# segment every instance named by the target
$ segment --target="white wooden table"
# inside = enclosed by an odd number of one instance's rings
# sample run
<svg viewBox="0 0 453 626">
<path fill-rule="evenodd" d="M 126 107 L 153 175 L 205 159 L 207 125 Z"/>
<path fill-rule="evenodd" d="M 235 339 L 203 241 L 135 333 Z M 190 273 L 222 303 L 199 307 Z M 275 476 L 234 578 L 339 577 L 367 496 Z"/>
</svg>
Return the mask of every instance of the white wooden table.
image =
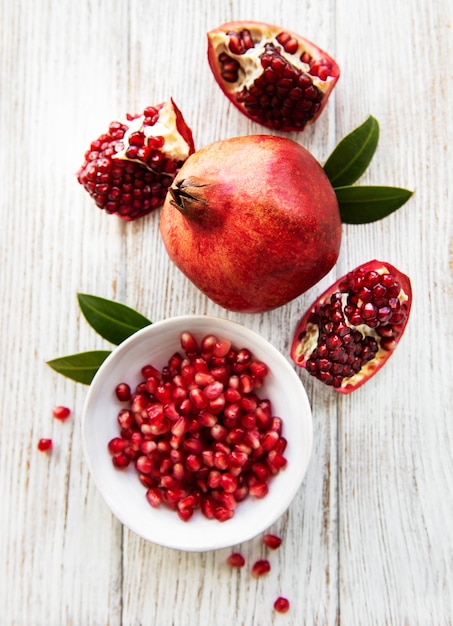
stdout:
<svg viewBox="0 0 453 626">
<path fill-rule="evenodd" d="M 1 282 L 0 547 L 0 625 L 5 626 L 267 625 L 271 624 L 437 626 L 453 624 L 452 296 L 453 290 L 452 186 L 453 176 L 453 6 L 451 1 L 329 0 L 319 3 L 232 0 L 228 2 L 177 0 L 0 1 Z M 196 313 L 230 317 L 259 332 L 286 355 L 296 323 L 313 298 L 337 276 L 373 257 L 385 259 L 411 275 L 414 291 L 413 312 L 406 334 L 388 365 L 362 389 L 344 398 L 300 373 L 311 400 L 314 422 L 314 449 L 306 480 L 286 514 L 270 529 L 284 537 L 283 547 L 272 555 L 272 572 L 256 582 L 246 569 L 233 572 L 225 563 L 230 550 L 186 554 L 147 543 L 126 529 L 111 514 L 89 476 L 82 449 L 80 421 L 87 388 L 58 376 L 45 365 L 45 360 L 83 350 L 109 348 L 81 319 L 75 298 L 78 291 L 123 301 L 155 321 L 177 314 Z M 330 52 L 342 68 L 342 77 L 319 122 L 296 138 L 322 162 L 341 138 L 372 114 L 380 121 L 381 137 L 377 154 L 362 182 L 415 188 L 411 202 L 383 221 L 365 226 L 346 226 L 338 265 L 323 282 L 293 302 L 267 315 L 241 315 L 226 312 L 207 300 L 170 264 L 160 239 L 157 214 L 129 225 L 98 210 L 74 178 L 87 146 L 117 116 L 173 97 L 193 129 L 198 148 L 218 138 L 263 131 L 238 113 L 221 94 L 207 66 L 205 32 L 227 20 L 249 18 L 291 27 Z M 274 614 L 271 603 L 279 593 L 291 599 L 291 611 L 285 615 Z M 260 537 L 237 548 L 250 560 L 263 553 Z M 51 418 L 52 406 L 67 404 L 74 412 L 65 424 Z M 55 450 L 48 456 L 35 449 L 39 437 L 52 437 Z"/>
</svg>

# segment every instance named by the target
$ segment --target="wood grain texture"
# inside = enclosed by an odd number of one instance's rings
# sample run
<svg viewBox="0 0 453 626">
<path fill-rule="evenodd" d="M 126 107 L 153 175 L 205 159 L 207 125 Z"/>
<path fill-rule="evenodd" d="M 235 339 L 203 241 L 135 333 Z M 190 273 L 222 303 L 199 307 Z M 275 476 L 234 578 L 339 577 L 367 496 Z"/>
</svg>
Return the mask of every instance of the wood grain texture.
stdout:
<svg viewBox="0 0 453 626">
<path fill-rule="evenodd" d="M 154 0 L 0 1 L 0 179 L 0 286 L 2 299 L 0 343 L 0 531 L 0 624 L 7 626 L 148 626 L 238 625 L 447 626 L 453 624 L 453 463 L 451 425 L 452 387 L 452 330 L 448 313 L 453 303 L 452 179 L 453 99 L 453 8 L 450 1 L 409 0 L 402 3 L 337 0 L 298 3 L 236 0 L 220 2 L 177 0 L 165 3 Z M 252 580 L 247 567 L 237 573 L 225 565 L 229 550 L 188 555 L 147 543 L 120 525 L 102 500 L 89 476 L 82 449 L 80 421 L 87 389 L 62 378 L 45 366 L 44 360 L 78 351 L 109 347 L 87 325 L 77 310 L 77 291 L 118 299 L 154 320 L 185 313 L 213 314 L 236 320 L 259 332 L 286 355 L 296 323 L 312 299 L 336 276 L 373 257 L 386 259 L 411 275 L 414 291 L 413 315 L 399 349 L 379 375 L 351 396 L 342 398 L 301 374 L 313 408 L 314 450 L 305 481 L 286 514 L 270 529 L 284 537 L 283 547 L 271 555 L 272 571 L 264 580 Z M 286 306 L 265 315 L 248 316 L 226 312 L 207 300 L 169 263 L 158 232 L 158 213 L 128 225 L 97 210 L 74 178 L 88 144 L 118 116 L 173 97 L 191 126 L 199 147 L 219 138 L 265 131 L 234 111 L 215 84 L 206 61 L 206 30 L 233 19 L 255 19 L 287 26 L 319 44 L 337 59 L 343 74 L 320 120 L 301 135 L 291 135 L 323 162 L 341 137 L 373 114 L 380 121 L 381 137 L 376 157 L 361 182 L 405 186 L 416 190 L 408 205 L 379 223 L 346 227 L 338 267 L 315 288 Z M 265 553 L 259 537 L 238 547 L 250 563 Z M 50 416 L 54 404 L 66 404 L 74 410 L 71 419 L 61 424 Z M 291 611 L 285 616 L 273 614 L 272 603 L 279 593 L 291 599 Z M 45 435 L 55 440 L 52 455 L 38 453 L 35 443 Z"/>
</svg>

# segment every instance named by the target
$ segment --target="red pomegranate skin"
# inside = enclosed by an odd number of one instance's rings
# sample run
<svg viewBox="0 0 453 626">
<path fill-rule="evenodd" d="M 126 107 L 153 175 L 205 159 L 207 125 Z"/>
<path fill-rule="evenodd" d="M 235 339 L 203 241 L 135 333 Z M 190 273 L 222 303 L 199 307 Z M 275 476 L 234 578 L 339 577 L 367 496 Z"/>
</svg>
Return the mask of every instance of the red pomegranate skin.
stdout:
<svg viewBox="0 0 453 626">
<path fill-rule="evenodd" d="M 202 148 L 190 156 L 177 175 L 169 191 L 161 214 L 160 229 L 168 255 L 178 268 L 205 294 L 216 303 L 228 310 L 247 313 L 260 313 L 282 306 L 306 291 L 326 275 L 336 263 L 341 241 L 341 221 L 335 193 L 321 166 L 304 147 L 290 139 L 271 135 L 250 135 L 219 141 Z"/>
</svg>

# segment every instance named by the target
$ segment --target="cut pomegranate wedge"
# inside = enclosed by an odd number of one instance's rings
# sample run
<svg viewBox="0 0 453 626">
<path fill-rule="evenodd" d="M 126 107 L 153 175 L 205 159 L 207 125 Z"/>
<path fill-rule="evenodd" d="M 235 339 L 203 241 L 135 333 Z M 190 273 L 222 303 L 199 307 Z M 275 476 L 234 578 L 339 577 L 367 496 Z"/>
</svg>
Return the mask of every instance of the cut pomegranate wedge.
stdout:
<svg viewBox="0 0 453 626">
<path fill-rule="evenodd" d="M 146 108 L 141 115 L 127 114 L 125 120 L 111 122 L 108 131 L 93 141 L 85 155 L 85 160 L 77 174 L 78 180 L 94 200 L 97 206 L 110 214 L 114 214 L 126 221 L 136 220 L 159 208 L 163 203 L 169 187 L 183 163 L 195 150 L 192 134 L 176 104 L 171 98 L 170 101 Z"/>
<path fill-rule="evenodd" d="M 287 29 L 259 22 L 228 22 L 208 32 L 208 60 L 215 79 L 225 94 L 238 109 L 252 120 L 266 127 L 287 132 L 300 131 L 317 119 L 326 104 L 327 100 L 339 77 L 340 71 L 336 62 L 320 48 L 303 37 Z"/>
<path fill-rule="evenodd" d="M 384 364 L 393 352 L 405 329 L 410 313 L 412 298 L 410 279 L 389 263 L 373 260 L 358 267 L 337 281 L 318 298 L 302 318 L 296 330 L 291 349 L 291 357 L 296 363 L 318 379 L 343 394 L 351 393 L 372 377 Z"/>
</svg>

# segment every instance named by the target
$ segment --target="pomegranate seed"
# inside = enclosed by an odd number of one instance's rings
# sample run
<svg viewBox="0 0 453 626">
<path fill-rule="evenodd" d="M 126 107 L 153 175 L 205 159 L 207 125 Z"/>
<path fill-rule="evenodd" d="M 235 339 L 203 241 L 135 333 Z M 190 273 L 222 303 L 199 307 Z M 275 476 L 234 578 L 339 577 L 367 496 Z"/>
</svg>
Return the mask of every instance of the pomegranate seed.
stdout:
<svg viewBox="0 0 453 626">
<path fill-rule="evenodd" d="M 129 444 L 129 442 L 128 441 L 124 439 L 119 437 L 114 437 L 116 438 L 111 439 L 108 444 L 108 448 L 111 454 L 116 454 L 123 451 Z"/>
<path fill-rule="evenodd" d="M 214 344 L 213 348 L 213 352 L 214 356 L 221 357 L 222 357 L 226 356 L 229 352 L 231 348 L 231 341 L 230 341 L 226 339 L 222 339 L 224 340 L 219 340 Z"/>
<path fill-rule="evenodd" d="M 266 496 L 268 492 L 268 486 L 265 482 L 259 481 L 258 482 L 254 484 L 249 487 L 249 493 L 250 495 L 260 499 Z"/>
<path fill-rule="evenodd" d="M 268 547 L 274 550 L 278 548 L 279 548 L 282 543 L 282 539 L 279 537 L 273 534 L 268 533 L 263 535 L 263 543 Z"/>
<path fill-rule="evenodd" d="M 39 450 L 42 452 L 48 451 L 52 449 L 53 444 L 52 439 L 48 438 L 40 438 L 37 444 L 38 451 Z"/>
<path fill-rule="evenodd" d="M 217 342 L 218 341 L 216 336 L 211 334 L 204 337 L 201 342 L 201 349 L 203 354 L 208 354 L 206 355 L 212 354 L 214 347 Z"/>
<path fill-rule="evenodd" d="M 185 508 L 179 509 L 178 507 L 177 512 L 178 515 L 182 521 L 186 522 L 193 516 L 194 510 L 193 508 Z"/>
<path fill-rule="evenodd" d="M 68 419 L 71 413 L 71 411 L 68 407 L 62 406 L 55 406 L 53 409 L 52 413 L 55 418 L 63 421 L 64 420 Z"/>
<path fill-rule="evenodd" d="M 269 431 L 264 434 L 264 435 L 261 440 L 261 444 L 264 450 L 269 451 L 273 449 L 277 443 L 279 439 L 279 434 L 275 431 Z"/>
<path fill-rule="evenodd" d="M 130 386 L 126 383 L 119 383 L 116 387 L 115 392 L 117 397 L 119 401 L 126 401 L 130 400 L 131 396 L 131 391 Z"/>
<path fill-rule="evenodd" d="M 202 499 L 201 504 L 201 509 L 204 516 L 208 519 L 213 519 L 215 518 L 214 511 L 214 504 L 211 498 L 207 497 L 206 497 Z"/>
<path fill-rule="evenodd" d="M 245 559 L 243 555 L 239 553 L 236 552 L 229 555 L 227 559 L 227 564 L 232 567 L 239 568 L 243 567 L 245 564 Z"/>
<path fill-rule="evenodd" d="M 190 332 L 186 331 L 181 333 L 180 342 L 183 350 L 189 353 L 194 353 L 198 351 L 198 343 L 194 337 Z"/>
<path fill-rule="evenodd" d="M 289 611 L 290 607 L 290 603 L 289 603 L 288 599 L 285 598 L 280 596 L 275 600 L 274 604 L 274 608 L 277 612 L 281 613 L 285 613 Z"/>
<path fill-rule="evenodd" d="M 234 513 L 234 511 L 225 507 L 221 506 L 218 506 L 214 508 L 214 516 L 218 521 L 223 522 L 227 521 L 233 517 Z"/>
<path fill-rule="evenodd" d="M 220 481 L 220 485 L 226 493 L 233 493 L 237 490 L 238 482 L 235 476 L 228 472 L 224 472 L 226 473 L 221 474 Z"/>
<path fill-rule="evenodd" d="M 225 439 L 227 437 L 228 431 L 225 427 L 220 424 L 216 424 L 211 428 L 210 433 L 211 431 L 211 436 L 217 441 L 221 441 Z"/>
<path fill-rule="evenodd" d="M 127 467 L 130 463 L 130 458 L 123 453 L 118 453 L 120 454 L 115 454 L 112 458 L 112 462 L 115 467 L 119 469 L 123 469 Z"/>
<path fill-rule="evenodd" d="M 250 375 L 246 374 L 241 374 L 239 379 L 240 381 L 240 389 L 241 389 L 243 393 L 247 394 L 252 392 L 254 387 L 254 383 L 253 379 Z"/>
<path fill-rule="evenodd" d="M 196 472 L 200 469 L 202 465 L 202 461 L 201 457 L 195 454 L 189 454 L 186 458 L 186 463 L 187 469 L 191 471 L 192 472 Z"/>
<path fill-rule="evenodd" d="M 251 572 L 252 576 L 257 578 L 262 576 L 266 574 L 270 571 L 271 567 L 269 561 L 266 559 L 260 559 L 253 564 Z"/>
<path fill-rule="evenodd" d="M 150 505 L 155 508 L 156 508 L 161 504 L 162 500 L 162 496 L 161 491 L 157 488 L 155 488 L 151 487 L 151 488 L 147 490 L 146 495 L 147 500 Z"/>
</svg>

